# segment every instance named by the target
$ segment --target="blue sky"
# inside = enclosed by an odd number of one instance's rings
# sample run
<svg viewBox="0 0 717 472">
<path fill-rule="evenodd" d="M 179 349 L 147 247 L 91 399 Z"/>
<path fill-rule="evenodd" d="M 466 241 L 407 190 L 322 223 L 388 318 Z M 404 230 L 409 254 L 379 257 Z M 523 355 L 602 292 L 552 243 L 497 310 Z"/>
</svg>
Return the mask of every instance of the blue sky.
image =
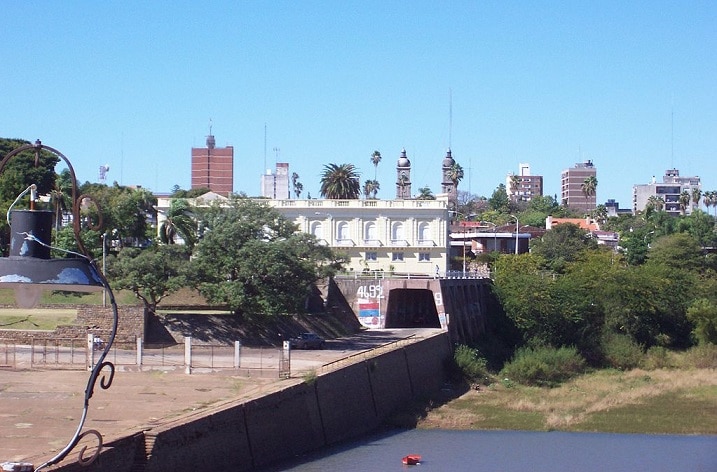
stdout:
<svg viewBox="0 0 717 472">
<path fill-rule="evenodd" d="M 403 147 L 412 163 L 413 192 L 425 185 L 440 192 L 440 165 L 448 145 L 466 174 L 458 189 L 487 196 L 521 163 L 529 163 L 533 174 L 544 175 L 546 195 L 560 194 L 560 171 L 590 158 L 598 169 L 598 202 L 611 198 L 630 208 L 632 185 L 645 183 L 675 166 L 684 175 L 700 175 L 705 190 L 717 190 L 717 3 L 713 1 L 486 2 L 470 1 L 244 1 L 219 2 L 146 1 L 17 1 L 3 2 L 0 35 L 0 137 L 40 140 L 66 154 L 81 181 L 97 181 L 99 165 L 110 164 L 107 183 L 138 184 L 157 192 L 169 192 L 174 185 L 190 188 L 190 147 L 204 145 L 211 119 L 217 146 L 235 146 L 235 191 L 257 196 L 261 173 L 276 162 L 287 162 L 313 198 L 319 197 L 319 178 L 325 164 L 353 163 L 366 180 L 375 176 L 369 155 L 376 149 L 384 156 L 378 168 L 379 198 L 395 197 L 396 162 Z"/>
</svg>

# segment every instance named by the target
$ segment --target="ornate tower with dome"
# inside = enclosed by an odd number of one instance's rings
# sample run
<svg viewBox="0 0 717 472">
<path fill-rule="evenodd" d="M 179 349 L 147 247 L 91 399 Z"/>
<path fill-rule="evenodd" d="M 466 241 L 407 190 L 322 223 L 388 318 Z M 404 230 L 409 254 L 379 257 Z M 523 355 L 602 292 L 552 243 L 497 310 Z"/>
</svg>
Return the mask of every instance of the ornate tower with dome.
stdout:
<svg viewBox="0 0 717 472">
<path fill-rule="evenodd" d="M 411 199 L 411 164 L 406 155 L 406 150 L 402 148 L 401 154 L 398 160 L 397 165 L 396 199 Z"/>
<path fill-rule="evenodd" d="M 456 186 L 451 178 L 452 171 L 455 161 L 452 157 L 450 148 L 449 148 L 443 160 L 442 165 L 442 193 L 448 194 L 449 201 L 454 201 L 457 196 L 456 190 Z"/>
</svg>

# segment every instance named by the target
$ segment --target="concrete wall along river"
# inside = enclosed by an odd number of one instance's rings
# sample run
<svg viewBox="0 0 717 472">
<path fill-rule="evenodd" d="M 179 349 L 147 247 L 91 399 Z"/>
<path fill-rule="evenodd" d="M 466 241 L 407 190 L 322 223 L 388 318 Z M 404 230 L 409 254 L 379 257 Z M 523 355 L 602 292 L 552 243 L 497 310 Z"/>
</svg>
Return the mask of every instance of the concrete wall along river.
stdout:
<svg viewBox="0 0 717 472">
<path fill-rule="evenodd" d="M 445 377 L 445 362 L 452 354 L 447 333 L 443 332 L 334 371 L 319 375 L 313 380 L 304 381 L 300 379 L 286 380 L 287 386 L 252 400 L 232 401 L 156 425 L 150 429 L 106 444 L 98 460 L 87 468 L 74 463 L 63 464 L 55 470 L 70 471 L 95 471 L 104 470 L 136 472 L 183 471 L 248 471 L 369 433 L 400 405 L 441 388 Z"/>
</svg>

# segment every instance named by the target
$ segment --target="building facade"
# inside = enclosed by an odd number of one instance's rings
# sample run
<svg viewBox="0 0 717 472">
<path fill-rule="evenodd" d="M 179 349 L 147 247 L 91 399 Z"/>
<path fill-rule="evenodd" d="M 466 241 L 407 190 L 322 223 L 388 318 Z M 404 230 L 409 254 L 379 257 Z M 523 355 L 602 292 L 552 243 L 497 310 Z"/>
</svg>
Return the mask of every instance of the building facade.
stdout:
<svg viewBox="0 0 717 472">
<path fill-rule="evenodd" d="M 232 146 L 221 148 L 215 147 L 215 139 L 210 130 L 210 135 L 207 136 L 206 147 L 202 148 L 191 148 L 191 188 L 206 188 L 215 193 L 227 196 L 233 192 L 233 171 L 234 151 Z"/>
<path fill-rule="evenodd" d="M 448 198 L 444 195 L 434 200 L 347 200 L 313 199 L 308 200 L 286 199 L 260 200 L 297 224 L 300 231 L 314 235 L 321 243 L 345 254 L 348 258 L 347 271 L 354 274 L 400 274 L 420 276 L 445 275 L 448 265 L 449 242 L 448 237 Z M 158 215 L 157 228 L 161 227 L 171 203 L 171 197 L 159 197 L 157 205 Z M 190 199 L 191 205 L 204 206 L 222 197 L 211 193 L 196 199 Z"/>
<path fill-rule="evenodd" d="M 509 173 L 506 178 L 506 189 L 509 196 L 512 201 L 530 201 L 534 197 L 543 195 L 543 176 L 535 175 L 531 175 L 529 164 L 520 163 L 518 174 Z"/>
<path fill-rule="evenodd" d="M 633 214 L 644 211 L 649 204 L 653 205 L 656 210 L 663 210 L 672 215 L 690 214 L 699 207 L 692 200 L 692 192 L 695 190 L 701 190 L 701 180 L 699 176 L 689 177 L 680 177 L 678 169 L 667 169 L 661 183 L 656 182 L 655 178 L 648 184 L 633 186 Z M 685 191 L 689 199 L 685 198 L 682 202 L 680 197 Z"/>
<path fill-rule="evenodd" d="M 596 192 L 589 194 L 584 193 L 583 189 L 586 179 L 592 177 L 596 178 L 597 172 L 596 168 L 590 159 L 582 163 L 576 163 L 574 167 L 566 169 L 561 173 L 561 200 L 562 204 L 574 210 L 587 213 L 595 209 L 596 205 Z"/>
<path fill-rule="evenodd" d="M 292 196 L 290 194 L 289 163 L 277 163 L 275 172 L 273 172 L 268 168 L 266 174 L 261 176 L 261 196 L 266 198 L 275 199 L 288 199 Z"/>
</svg>

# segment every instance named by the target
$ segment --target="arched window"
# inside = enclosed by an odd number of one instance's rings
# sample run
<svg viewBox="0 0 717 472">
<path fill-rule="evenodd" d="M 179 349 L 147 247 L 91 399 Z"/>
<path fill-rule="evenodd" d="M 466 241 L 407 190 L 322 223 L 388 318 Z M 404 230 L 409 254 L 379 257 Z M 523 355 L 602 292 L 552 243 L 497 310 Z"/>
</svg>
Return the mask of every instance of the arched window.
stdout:
<svg viewBox="0 0 717 472">
<path fill-rule="evenodd" d="M 311 233 L 318 241 L 325 239 L 324 236 L 323 232 L 322 223 L 320 222 L 313 222 L 311 226 L 310 234 Z"/>
<path fill-rule="evenodd" d="M 348 229 L 349 229 L 348 223 L 344 221 L 338 223 L 337 228 L 337 239 L 340 241 L 349 239 L 349 233 Z"/>
<path fill-rule="evenodd" d="M 427 222 L 421 222 L 418 228 L 419 240 L 423 242 L 428 241 L 432 239 L 430 229 L 430 224 Z"/>
<path fill-rule="evenodd" d="M 405 240 L 404 229 L 403 224 L 399 222 L 396 222 L 392 227 L 392 239 L 395 243 L 397 241 L 401 241 Z"/>
<path fill-rule="evenodd" d="M 369 222 L 365 224 L 364 239 L 368 242 L 374 242 L 378 239 L 377 234 L 377 228 L 375 223 L 373 222 Z"/>
</svg>

